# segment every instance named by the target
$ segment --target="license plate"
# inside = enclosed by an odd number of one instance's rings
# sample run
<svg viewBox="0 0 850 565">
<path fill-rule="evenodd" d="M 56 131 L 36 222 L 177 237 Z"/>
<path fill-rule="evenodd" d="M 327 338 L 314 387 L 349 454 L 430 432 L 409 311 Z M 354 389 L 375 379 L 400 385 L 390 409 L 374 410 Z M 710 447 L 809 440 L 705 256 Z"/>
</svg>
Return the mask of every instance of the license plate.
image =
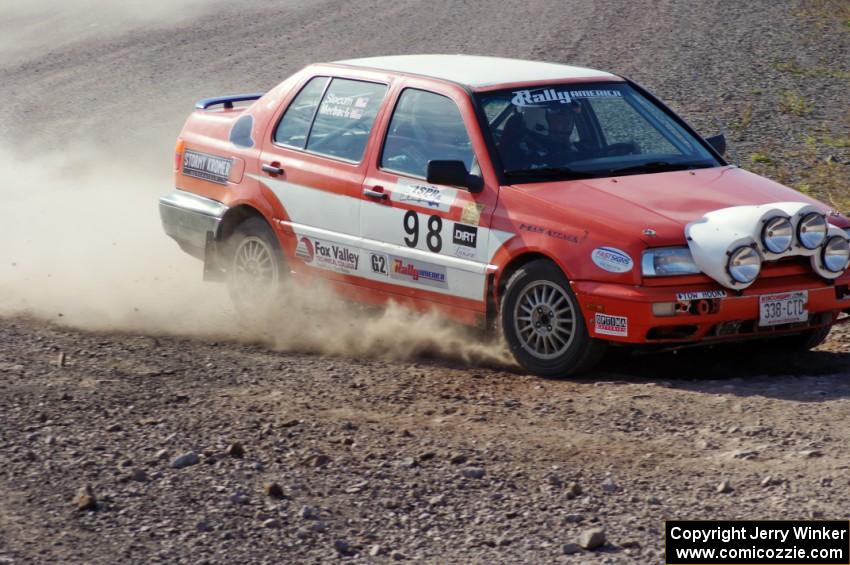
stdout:
<svg viewBox="0 0 850 565">
<path fill-rule="evenodd" d="M 808 321 L 808 312 L 807 308 L 808 296 L 808 291 L 792 292 L 760 296 L 760 326 L 770 326 Z"/>
</svg>

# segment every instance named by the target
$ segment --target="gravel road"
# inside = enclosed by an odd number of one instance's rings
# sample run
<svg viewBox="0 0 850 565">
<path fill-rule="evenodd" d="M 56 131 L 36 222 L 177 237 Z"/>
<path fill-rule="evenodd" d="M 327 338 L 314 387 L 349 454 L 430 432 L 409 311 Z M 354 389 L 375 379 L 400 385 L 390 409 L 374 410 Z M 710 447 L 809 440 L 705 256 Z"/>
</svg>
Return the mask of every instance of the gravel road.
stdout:
<svg viewBox="0 0 850 565">
<path fill-rule="evenodd" d="M 850 495 L 847 421 L 850 416 L 850 327 L 838 328 L 818 351 L 794 358 L 737 348 L 613 359 L 589 377 L 559 381 L 528 377 L 492 353 L 472 355 L 466 349 L 411 345 L 389 360 L 361 344 L 354 354 L 221 330 L 223 321 L 190 317 L 185 305 L 222 298 L 199 287 L 200 268 L 161 235 L 153 202 L 168 189 L 172 142 L 193 101 L 207 95 L 266 89 L 308 62 L 391 53 L 460 52 L 542 59 L 586 65 L 627 75 L 654 91 L 707 135 L 725 129 L 738 162 L 845 206 L 850 144 L 850 13 L 844 0 L 718 2 L 651 1 L 393 2 L 288 1 L 270 4 L 156 0 L 118 8 L 102 0 L 81 0 L 74 10 L 39 0 L 0 16 L 0 162 L 28 180 L 11 188 L 13 206 L 1 204 L 0 313 L 0 563 L 323 563 L 329 561 L 467 563 L 662 563 L 663 520 L 671 518 L 848 518 Z M 97 197 L 52 207 L 23 190 L 55 184 L 65 190 L 100 176 Z M 135 241 L 143 268 L 120 262 L 97 263 L 73 281 L 62 259 L 82 265 L 109 255 L 116 242 Z M 125 314 L 152 309 L 149 293 L 167 300 L 162 281 L 186 291 L 144 324 Z M 125 206 L 110 223 L 94 215 L 103 200 Z M 33 248 L 53 271 L 23 271 Z M 57 225 L 48 238 L 31 226 Z M 108 278 L 133 271 L 125 285 Z M 101 226 L 102 238 L 80 236 Z M 80 293 L 80 279 L 96 292 Z"/>
</svg>

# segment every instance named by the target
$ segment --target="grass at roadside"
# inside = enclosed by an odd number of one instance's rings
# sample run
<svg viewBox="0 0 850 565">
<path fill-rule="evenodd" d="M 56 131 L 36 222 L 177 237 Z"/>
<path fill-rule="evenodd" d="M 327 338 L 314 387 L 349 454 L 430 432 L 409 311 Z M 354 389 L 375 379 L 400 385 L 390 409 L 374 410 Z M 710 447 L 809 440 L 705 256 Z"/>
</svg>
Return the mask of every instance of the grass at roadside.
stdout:
<svg viewBox="0 0 850 565">
<path fill-rule="evenodd" d="M 743 167 L 819 199 L 846 214 L 850 214 L 850 103 L 847 97 L 829 102 L 844 106 L 845 118 L 831 121 L 826 120 L 817 96 L 818 86 L 840 87 L 845 93 L 850 91 L 850 58 L 835 57 L 835 50 L 820 50 L 819 46 L 827 35 L 844 46 L 850 41 L 850 0 L 800 0 L 793 14 L 799 25 L 805 26 L 808 46 L 799 52 L 792 52 L 773 61 L 772 66 L 775 72 L 791 79 L 793 86 L 771 93 L 760 92 L 737 109 L 737 119 L 731 123 L 742 151 L 740 157 Z M 749 130 L 751 122 L 780 116 L 781 129 L 786 132 L 783 138 L 767 142 L 754 138 Z"/>
<path fill-rule="evenodd" d="M 804 141 L 804 150 L 781 149 L 774 145 L 764 147 L 750 154 L 742 165 L 751 171 L 792 187 L 803 193 L 819 199 L 845 214 L 850 213 L 850 164 L 839 161 L 829 150 L 837 145 L 841 147 L 850 147 L 850 138 L 835 139 L 828 136 L 807 136 Z M 796 172 L 790 165 L 793 161 L 797 165 Z"/>
<path fill-rule="evenodd" d="M 805 0 L 800 8 L 795 15 L 799 17 L 810 18 L 814 20 L 818 26 L 829 25 L 836 23 L 845 31 L 850 32 L 850 3 L 845 0 Z"/>
</svg>

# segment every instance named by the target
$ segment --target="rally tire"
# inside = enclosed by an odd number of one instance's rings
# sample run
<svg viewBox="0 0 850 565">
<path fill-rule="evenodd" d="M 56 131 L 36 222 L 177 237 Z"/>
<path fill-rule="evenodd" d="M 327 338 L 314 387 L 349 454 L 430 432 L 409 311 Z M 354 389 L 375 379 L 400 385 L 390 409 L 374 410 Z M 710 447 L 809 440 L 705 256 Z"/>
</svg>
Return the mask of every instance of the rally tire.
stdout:
<svg viewBox="0 0 850 565">
<path fill-rule="evenodd" d="M 287 272 L 285 260 L 276 236 L 269 225 L 262 218 L 252 217 L 239 224 L 226 242 L 225 251 L 228 291 L 237 315 L 243 320 L 248 322 L 270 316 L 279 304 L 281 297 L 281 286 Z"/>
<path fill-rule="evenodd" d="M 501 328 L 509 349 L 519 364 L 534 374 L 545 377 L 564 377 L 584 373 L 593 368 L 601 359 L 606 348 L 606 342 L 590 337 L 576 297 L 562 271 L 549 260 L 535 260 L 521 267 L 510 277 L 501 300 Z"/>
<path fill-rule="evenodd" d="M 832 328 L 831 324 L 806 331 L 800 334 L 779 338 L 775 340 L 774 348 L 785 350 L 791 353 L 811 350 L 822 344 L 827 338 Z"/>
</svg>

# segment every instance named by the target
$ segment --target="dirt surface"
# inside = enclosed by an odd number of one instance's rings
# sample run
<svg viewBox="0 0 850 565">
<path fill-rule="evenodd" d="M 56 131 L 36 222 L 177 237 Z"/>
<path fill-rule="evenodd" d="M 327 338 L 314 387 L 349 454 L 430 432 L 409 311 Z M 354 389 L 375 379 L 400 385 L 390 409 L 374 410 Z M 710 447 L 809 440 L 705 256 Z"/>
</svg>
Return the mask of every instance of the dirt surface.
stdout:
<svg viewBox="0 0 850 565">
<path fill-rule="evenodd" d="M 831 349 L 791 359 L 742 362 L 720 352 L 654 356 L 623 360 L 585 379 L 549 381 L 497 369 L 470 368 L 439 361 L 390 362 L 276 353 L 264 347 L 145 336 L 85 333 L 18 318 L 0 326 L 0 448 L 5 462 L 0 473 L 0 556 L 8 562 L 323 562 L 348 555 L 364 560 L 422 559 L 431 562 L 552 562 L 560 559 L 617 563 L 660 563 L 664 518 L 844 518 L 850 500 L 846 426 L 836 425 L 850 417 L 847 334 Z M 562 547 L 593 527 L 604 528 L 609 544 L 597 552 L 565 557 Z M 97 510 L 77 510 L 74 492 L 88 483 L 97 499 Z M 172 468 L 179 457 L 195 453 L 198 463 L 181 469 Z M 264 494 L 271 482 L 280 485 L 279 499 Z M 243 446 L 241 458 L 227 453 L 234 442 Z M 717 492 L 724 480 L 732 491 Z"/>
<path fill-rule="evenodd" d="M 661 563 L 664 518 L 848 518 L 848 418 L 850 414 L 850 334 L 846 324 L 813 354 L 787 355 L 745 347 L 621 358 L 580 379 L 545 380 L 528 376 L 491 355 L 472 355 L 462 347 L 409 346 L 389 359 L 361 343 L 356 355 L 268 338 L 249 339 L 227 332 L 227 317 L 203 318 L 187 306 L 210 308 L 224 297 L 199 288 L 200 269 L 159 232 L 155 198 L 168 190 L 172 143 L 193 101 L 206 95 L 267 89 L 307 62 L 391 53 L 462 52 L 533 58 L 587 65 L 627 75 L 650 88 L 707 135 L 726 128 L 740 164 L 765 170 L 846 210 L 850 125 L 850 28 L 846 2 L 522 2 L 284 2 L 144 2 L 122 11 L 110 3 L 86 0 L 79 11 L 52 11 L 47 1 L 0 16 L 0 84 L 2 160 L 31 183 L 10 189 L 15 207 L 1 204 L 0 296 L 0 563 L 87 562 L 253 563 L 420 560 L 437 563 Z M 86 186 L 98 178 L 98 194 L 56 205 L 24 197 L 70 178 Z M 566 556 L 564 547 L 594 528 L 605 530 L 607 544 Z M 129 261 L 101 261 L 128 239 L 140 249 Z M 79 157 L 52 170 L 58 158 L 83 149 L 98 159 Z M 35 247 L 45 271 L 25 269 Z M 116 218 L 104 224 L 105 201 Z M 69 277 L 72 261 L 83 275 Z"/>
</svg>

